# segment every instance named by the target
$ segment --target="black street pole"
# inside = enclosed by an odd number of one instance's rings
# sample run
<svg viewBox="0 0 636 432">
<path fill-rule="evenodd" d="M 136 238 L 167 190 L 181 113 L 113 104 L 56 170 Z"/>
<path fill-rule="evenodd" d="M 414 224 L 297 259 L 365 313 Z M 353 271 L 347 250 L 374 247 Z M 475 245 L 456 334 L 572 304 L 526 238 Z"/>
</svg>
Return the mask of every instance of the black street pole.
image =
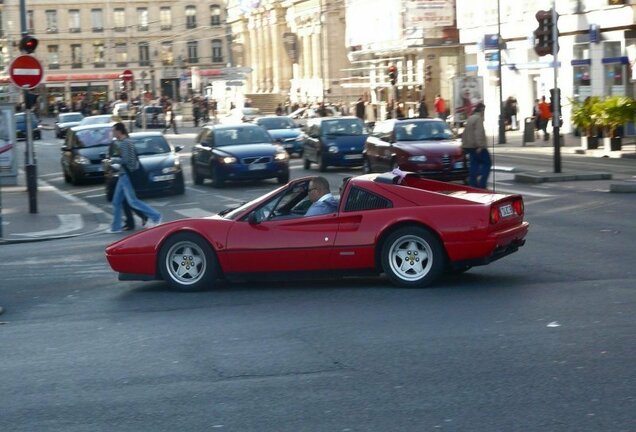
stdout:
<svg viewBox="0 0 636 432">
<path fill-rule="evenodd" d="M 553 108 L 552 118 L 553 124 L 554 161 L 554 173 L 561 173 L 561 160 L 560 137 L 560 91 L 558 87 L 558 51 L 559 47 L 558 42 L 558 32 L 556 6 L 556 1 L 553 0 L 552 11 L 551 10 L 553 26 L 552 30 L 553 50 L 553 55 L 554 87 L 552 104 Z"/>
<path fill-rule="evenodd" d="M 505 128 L 505 124 L 503 108 L 503 94 L 502 71 L 501 44 L 502 44 L 501 31 L 500 4 L 500 0 L 497 1 L 497 5 L 498 35 L 497 33 L 498 41 L 498 67 L 499 89 L 499 118 L 498 143 L 502 144 L 506 143 Z"/>
<path fill-rule="evenodd" d="M 25 160 L 25 168 L 27 189 L 28 193 L 29 209 L 29 213 L 37 213 L 37 168 L 35 154 L 33 146 L 32 126 L 31 117 L 31 108 L 26 106 L 28 101 L 27 90 L 23 90 L 23 98 L 25 105 L 26 137 Z M 20 0 L 20 17 L 22 38 L 28 34 L 27 23 L 26 3 L 25 0 Z"/>
</svg>

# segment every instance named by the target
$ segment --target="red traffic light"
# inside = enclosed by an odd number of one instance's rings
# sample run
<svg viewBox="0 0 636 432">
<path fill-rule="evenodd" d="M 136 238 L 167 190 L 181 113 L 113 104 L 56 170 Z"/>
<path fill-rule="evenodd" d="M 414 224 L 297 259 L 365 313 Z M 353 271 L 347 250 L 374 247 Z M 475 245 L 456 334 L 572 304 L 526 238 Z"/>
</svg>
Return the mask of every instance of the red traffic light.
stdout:
<svg viewBox="0 0 636 432">
<path fill-rule="evenodd" d="M 392 65 L 388 67 L 388 74 L 390 81 L 391 85 L 395 85 L 397 80 L 397 67 L 394 65 Z"/>
<path fill-rule="evenodd" d="M 21 38 L 19 45 L 19 48 L 21 52 L 23 52 L 27 54 L 32 54 L 36 49 L 38 45 L 38 39 L 34 37 L 29 35 L 26 35 Z"/>
</svg>

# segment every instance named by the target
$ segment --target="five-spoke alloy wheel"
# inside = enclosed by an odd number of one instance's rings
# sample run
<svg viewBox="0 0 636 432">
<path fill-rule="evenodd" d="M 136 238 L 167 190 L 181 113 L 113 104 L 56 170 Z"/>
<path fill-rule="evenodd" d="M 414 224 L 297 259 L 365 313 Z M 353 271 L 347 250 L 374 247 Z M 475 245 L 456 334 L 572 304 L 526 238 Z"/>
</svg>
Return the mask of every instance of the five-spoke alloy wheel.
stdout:
<svg viewBox="0 0 636 432">
<path fill-rule="evenodd" d="M 418 226 L 408 226 L 399 229 L 389 235 L 383 243 L 381 252 L 382 266 L 385 273 L 396 284 L 407 287 L 423 287 L 433 282 L 445 268 L 445 254 L 438 238 L 428 230 Z"/>
<path fill-rule="evenodd" d="M 169 238 L 161 249 L 158 263 L 160 272 L 163 278 L 173 288 L 180 291 L 197 291 L 209 288 L 216 278 L 218 266 L 214 252 L 208 243 L 198 235 L 191 233 L 178 233 Z"/>
</svg>

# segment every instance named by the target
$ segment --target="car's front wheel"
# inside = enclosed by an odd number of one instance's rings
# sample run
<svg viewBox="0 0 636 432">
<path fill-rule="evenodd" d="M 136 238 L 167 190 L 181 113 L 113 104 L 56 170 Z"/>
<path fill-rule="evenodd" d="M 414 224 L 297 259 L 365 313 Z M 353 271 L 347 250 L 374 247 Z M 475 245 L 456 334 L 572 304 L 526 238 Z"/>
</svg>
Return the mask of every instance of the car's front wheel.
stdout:
<svg viewBox="0 0 636 432">
<path fill-rule="evenodd" d="M 210 287 L 216 279 L 218 274 L 218 265 L 214 251 L 211 247 L 203 238 L 196 234 L 189 233 L 178 233 L 170 237 L 162 247 L 159 253 L 158 267 L 162 278 L 174 289 L 180 291 L 199 291 Z"/>
<path fill-rule="evenodd" d="M 318 168 L 320 172 L 324 172 L 327 170 L 328 164 L 325 156 L 323 155 L 319 155 L 319 159 Z"/>
<path fill-rule="evenodd" d="M 193 163 L 192 168 L 192 174 L 193 182 L 195 185 L 199 185 L 203 184 L 204 180 L 204 177 L 199 174 L 195 165 Z"/>
<path fill-rule="evenodd" d="M 436 236 L 428 230 L 418 226 L 408 226 L 399 229 L 389 235 L 383 243 L 381 253 L 382 268 L 389 279 L 396 284 L 405 287 L 423 287 L 432 283 L 445 268 L 445 256 L 442 245 Z"/>
</svg>

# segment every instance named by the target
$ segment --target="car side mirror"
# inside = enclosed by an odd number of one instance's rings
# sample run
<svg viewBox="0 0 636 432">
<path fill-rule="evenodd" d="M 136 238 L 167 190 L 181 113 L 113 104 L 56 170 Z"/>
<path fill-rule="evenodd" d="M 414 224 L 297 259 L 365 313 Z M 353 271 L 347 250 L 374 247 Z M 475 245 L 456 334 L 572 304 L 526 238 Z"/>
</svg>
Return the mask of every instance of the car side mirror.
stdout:
<svg viewBox="0 0 636 432">
<path fill-rule="evenodd" d="M 62 151 L 69 151 L 70 149 L 67 145 L 63 145 L 61 148 Z"/>
<path fill-rule="evenodd" d="M 178 145 L 174 147 L 175 151 L 176 152 L 181 152 L 179 151 L 183 150 L 184 146 L 180 145 Z"/>
<path fill-rule="evenodd" d="M 248 217 L 248 223 L 251 225 L 256 225 L 260 223 L 261 222 L 257 216 L 257 212 L 255 211 L 254 211 L 250 213 Z"/>
</svg>

